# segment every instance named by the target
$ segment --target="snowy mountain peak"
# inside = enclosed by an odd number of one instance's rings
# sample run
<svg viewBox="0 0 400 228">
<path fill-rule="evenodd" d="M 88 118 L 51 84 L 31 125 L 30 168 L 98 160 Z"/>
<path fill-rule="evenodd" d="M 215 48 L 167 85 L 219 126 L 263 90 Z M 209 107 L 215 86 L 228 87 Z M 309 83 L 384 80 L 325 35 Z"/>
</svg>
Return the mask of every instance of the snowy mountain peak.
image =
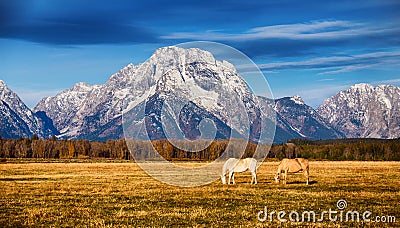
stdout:
<svg viewBox="0 0 400 228">
<path fill-rule="evenodd" d="M 375 90 L 383 90 L 381 91 L 390 90 L 396 90 L 398 87 L 391 85 L 379 85 L 375 87 Z"/>
<path fill-rule="evenodd" d="M 202 63 L 216 65 L 216 61 L 214 57 L 210 52 L 206 51 L 196 48 L 190 48 L 186 49 L 178 47 L 172 46 L 168 46 L 170 47 L 165 47 L 157 49 L 149 59 L 147 63 L 148 63 L 152 66 L 156 65 L 165 69 L 166 70 L 177 67 L 184 71 L 183 67 L 189 64 Z"/>
<path fill-rule="evenodd" d="M 177 60 L 182 60 L 186 59 L 190 62 L 194 61 L 193 60 L 209 62 L 213 62 L 215 61 L 214 57 L 210 52 L 196 48 L 189 48 L 187 49 L 174 46 L 170 46 L 166 47 L 158 48 L 150 58 L 151 59 L 168 59 L 173 58 Z"/>
<path fill-rule="evenodd" d="M 311 107 L 305 104 L 300 96 L 295 96 L 291 97 L 286 97 L 276 100 L 276 104 L 275 109 L 277 113 L 277 120 L 278 127 L 286 128 L 283 125 L 289 126 L 291 128 L 285 131 L 291 130 L 296 133 L 301 137 L 306 137 L 310 139 L 319 139 L 338 138 L 342 138 L 343 136 L 340 132 L 335 129 L 332 125 L 325 120 Z M 279 118 L 284 119 L 280 122 Z"/>
<path fill-rule="evenodd" d="M 128 64 L 128 65 L 122 68 L 122 70 L 133 69 L 131 68 L 135 67 L 135 65 L 131 63 Z"/>
<path fill-rule="evenodd" d="M 66 127 L 67 129 L 69 126 L 68 120 L 72 117 L 78 114 L 78 112 L 82 105 L 87 101 L 87 96 L 98 86 L 94 85 L 92 86 L 84 82 L 80 82 L 75 84 L 72 88 L 67 89 L 57 94 L 56 96 L 52 97 L 43 98 L 36 106 L 33 110 L 36 112 L 41 111 L 45 112 L 54 122 L 55 127 L 62 133 Z"/>
<path fill-rule="evenodd" d="M 0 80 L 0 86 L 4 88 L 8 88 L 7 84 L 2 80 Z"/>
<path fill-rule="evenodd" d="M 289 99 L 293 101 L 297 104 L 302 105 L 304 105 L 305 104 L 301 97 L 297 95 L 292 97 Z"/>
<path fill-rule="evenodd" d="M 14 92 L 7 87 L 6 83 L 0 80 L 0 135 L 1 135 L 7 138 L 17 138 L 21 136 L 25 137 L 29 137 L 36 133 L 40 137 L 47 137 L 54 134 L 58 134 L 53 125 L 50 119 L 43 113 L 33 113 Z"/>
<path fill-rule="evenodd" d="M 46 112 L 53 120 L 58 130 L 66 137 L 100 140 L 123 137 L 122 122 L 122 114 L 131 111 L 145 111 L 148 118 L 145 123 L 153 140 L 164 137 L 160 121 L 163 104 L 169 96 L 190 103 L 185 111 L 178 116 L 170 110 L 176 109 L 172 106 L 167 108 L 168 114 L 177 120 L 182 117 L 186 118 L 179 122 L 184 132 L 194 139 L 199 134 L 196 123 L 204 117 L 215 120 L 221 138 L 226 137 L 231 129 L 240 135 L 249 129 L 260 129 L 258 118 L 261 114 L 256 105 L 260 102 L 250 90 L 233 65 L 226 61 L 216 59 L 210 52 L 194 48 L 187 49 L 171 46 L 157 49 L 148 60 L 137 65 L 129 64 L 111 76 L 105 84 L 91 86 L 86 83 L 77 83 L 74 87 L 41 101 L 34 110 Z M 306 104 L 300 96 L 287 97 L 274 101 L 263 100 L 267 107 L 275 107 L 281 139 L 289 139 L 284 135 L 289 133 L 289 137 L 307 137 L 312 139 L 347 137 L 376 137 L 391 138 L 400 136 L 399 102 L 400 88 L 391 86 L 379 86 L 375 88 L 367 83 L 353 85 L 349 89 L 329 98 L 316 110 Z M 229 118 L 232 112 L 236 113 L 241 102 L 245 108 L 238 118 Z M 250 115 L 250 128 L 244 121 Z M 143 119 L 137 119 L 135 123 L 143 123 Z"/>
<path fill-rule="evenodd" d="M 85 82 L 79 82 L 75 84 L 72 88 L 72 90 L 79 91 L 90 91 L 92 88 L 93 87 L 89 84 Z"/>
<path fill-rule="evenodd" d="M 350 87 L 350 89 L 342 91 L 335 95 L 325 100 L 321 106 L 317 109 L 319 113 L 338 129 L 348 137 L 389 138 L 395 138 L 400 137 L 400 119 L 398 119 L 400 107 L 400 87 L 385 85 L 374 87 L 368 84 L 357 84 Z"/>
<path fill-rule="evenodd" d="M 360 84 L 356 84 L 350 87 L 351 90 L 355 90 L 368 91 L 373 89 L 375 88 L 371 85 L 366 83 L 358 83 Z"/>
<path fill-rule="evenodd" d="M 256 103 L 257 99 L 237 72 L 233 65 L 225 61 L 216 60 L 210 52 L 195 48 L 186 49 L 171 46 L 157 49 L 146 62 L 137 65 L 129 64 L 111 76 L 105 84 L 91 87 L 86 84 L 79 83 L 72 89 L 66 90 L 54 97 L 44 99 L 36 106 L 35 110 L 45 111 L 54 121 L 58 130 L 68 137 L 82 137 L 95 139 L 108 138 L 122 138 L 121 113 L 140 107 L 143 103 L 148 102 L 148 112 L 154 112 L 154 116 L 160 113 L 160 106 L 168 96 L 191 102 L 193 106 L 188 110 L 186 118 L 193 118 L 195 122 L 201 116 L 218 119 L 221 123 L 220 130 L 226 132 L 229 127 L 240 133 L 245 133 L 250 127 L 246 125 L 244 115 L 250 115 L 254 124 L 258 124 L 255 119 L 259 113 Z M 242 110 L 243 117 L 230 120 L 229 115 L 238 110 L 238 102 L 243 102 L 246 110 Z M 189 125 L 185 128 L 192 138 L 197 134 L 194 126 Z M 162 137 L 162 132 L 157 127 L 154 134 L 158 138 Z"/>
<path fill-rule="evenodd" d="M 10 105 L 14 102 L 16 102 L 21 104 L 23 103 L 20 99 L 12 90 L 8 88 L 7 84 L 3 81 L 1 81 L 0 84 L 0 100 L 2 100 L 8 104 Z"/>
</svg>

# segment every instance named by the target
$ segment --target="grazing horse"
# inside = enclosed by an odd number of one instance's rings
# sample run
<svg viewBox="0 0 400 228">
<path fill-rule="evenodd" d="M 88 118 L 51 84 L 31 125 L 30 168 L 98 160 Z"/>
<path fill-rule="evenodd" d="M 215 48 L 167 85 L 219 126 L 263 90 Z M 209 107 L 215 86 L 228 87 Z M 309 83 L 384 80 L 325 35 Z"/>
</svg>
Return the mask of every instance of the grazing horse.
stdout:
<svg viewBox="0 0 400 228">
<path fill-rule="evenodd" d="M 251 171 L 252 177 L 251 184 L 257 184 L 257 174 L 256 176 L 257 163 L 256 159 L 252 158 L 239 159 L 233 158 L 229 158 L 225 163 L 223 166 L 222 171 L 221 179 L 223 184 L 226 184 L 226 175 L 228 172 L 229 181 L 228 179 L 228 184 L 230 184 L 232 178 L 233 184 L 235 184 L 234 175 L 235 172 L 243 172 L 247 170 Z"/>
<path fill-rule="evenodd" d="M 303 174 L 307 179 L 306 183 L 308 186 L 309 182 L 309 163 L 307 159 L 301 158 L 290 159 L 284 158 L 280 163 L 278 167 L 277 173 L 275 175 L 275 182 L 278 183 L 280 182 L 280 174 L 283 173 L 283 181 L 285 185 L 286 183 L 288 173 L 293 173 L 302 172 Z"/>
</svg>

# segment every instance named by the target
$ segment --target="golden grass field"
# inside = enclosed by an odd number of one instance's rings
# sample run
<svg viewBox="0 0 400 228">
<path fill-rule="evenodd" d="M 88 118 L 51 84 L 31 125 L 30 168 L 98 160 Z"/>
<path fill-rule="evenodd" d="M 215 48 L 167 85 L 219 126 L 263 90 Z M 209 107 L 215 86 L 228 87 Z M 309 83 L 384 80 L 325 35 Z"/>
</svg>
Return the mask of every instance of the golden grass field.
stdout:
<svg viewBox="0 0 400 228">
<path fill-rule="evenodd" d="M 302 174 L 290 175 L 286 186 L 275 184 L 272 177 L 279 162 L 264 162 L 258 170 L 259 184 L 251 186 L 249 183 L 251 179 L 250 172 L 236 174 L 236 185 L 222 185 L 220 180 L 206 186 L 187 188 L 170 186 L 157 181 L 150 177 L 133 162 L 99 161 L 92 162 L 52 160 L 47 162 L 31 160 L 9 160 L 5 163 L 0 163 L 0 227 L 50 227 L 84 227 L 173 226 L 227 227 L 240 226 L 244 227 L 301 226 L 329 227 L 366 226 L 379 227 L 383 226 L 400 227 L 400 162 L 352 162 L 310 161 L 310 185 L 306 186 Z M 259 222 L 256 215 L 267 206 L 268 210 L 292 212 L 293 210 L 298 212 L 314 210 L 318 215 L 323 211 L 328 209 L 337 210 L 336 204 L 339 199 L 345 199 L 348 205 L 345 210 L 372 211 L 372 220 L 377 216 L 396 216 L 396 221 L 391 223 L 361 222 L 330 222 L 326 216 L 324 222 L 291 222 L 281 223 L 275 218 L 271 221 Z"/>
</svg>

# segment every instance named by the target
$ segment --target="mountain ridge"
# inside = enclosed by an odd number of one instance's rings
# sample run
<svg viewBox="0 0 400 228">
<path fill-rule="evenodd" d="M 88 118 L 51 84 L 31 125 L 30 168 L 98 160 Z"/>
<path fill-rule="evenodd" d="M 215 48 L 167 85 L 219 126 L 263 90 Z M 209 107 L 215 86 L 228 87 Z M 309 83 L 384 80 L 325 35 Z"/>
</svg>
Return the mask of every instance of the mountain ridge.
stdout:
<svg viewBox="0 0 400 228">
<path fill-rule="evenodd" d="M 340 132 L 332 125 L 319 115 L 316 110 L 309 106 L 298 96 L 293 96 L 291 97 L 287 97 L 276 99 L 275 106 L 275 110 L 281 115 L 283 119 L 287 121 L 290 126 L 302 137 L 317 140 L 315 139 L 320 139 L 341 138 L 345 136 Z"/>
<path fill-rule="evenodd" d="M 369 138 L 386 138 L 390 139 L 400 137 L 400 87 L 389 85 L 379 85 L 375 87 L 369 84 L 363 83 L 352 85 L 349 89 L 341 91 L 327 99 L 317 108 L 318 113 L 339 130 L 348 138 L 358 138 L 362 137 Z"/>
<path fill-rule="evenodd" d="M 48 137 L 59 133 L 54 127 L 51 119 L 43 112 L 32 112 L 24 103 L 19 97 L 19 96 L 10 89 L 8 87 L 4 81 L 0 80 L 0 135 L 9 138 L 30 137 L 35 134 L 41 137 Z"/>
<path fill-rule="evenodd" d="M 257 97 L 249 90 L 245 82 L 238 74 L 234 66 L 228 62 L 215 59 L 211 53 L 198 49 L 185 49 L 173 47 L 164 47 L 156 50 L 147 61 L 137 65 L 129 64 L 114 74 L 103 84 L 90 85 L 84 82 L 80 82 L 52 97 L 43 98 L 31 112 L 27 107 L 17 109 L 24 106 L 19 98 L 15 109 L 2 99 L 0 116 L 4 129 L 10 123 L 15 123 L 14 130 L 21 127 L 25 133 L 15 133 L 13 137 L 19 134 L 29 137 L 29 131 L 36 132 L 41 130 L 37 125 L 43 126 L 45 133 L 40 133 L 41 136 L 47 136 L 49 132 L 56 133 L 59 137 L 98 140 L 116 139 L 124 137 L 122 113 L 132 109 L 145 114 L 135 121 L 143 123 L 150 132 L 150 139 L 161 139 L 166 137 L 163 127 L 160 121 L 163 115 L 168 116 L 176 121 L 184 134 L 191 139 L 196 139 L 202 135 L 199 129 L 201 118 L 208 118 L 217 123 L 215 134 L 220 138 L 229 137 L 228 131 L 232 131 L 236 136 L 249 134 L 251 140 L 256 140 L 263 126 L 259 119 L 265 118 L 268 122 L 267 127 L 271 126 L 270 120 L 276 121 L 275 142 L 281 143 L 293 138 L 321 139 L 359 137 L 394 138 L 399 137 L 400 116 L 398 112 L 400 104 L 400 88 L 389 85 L 381 85 L 374 87 L 366 83 L 356 84 L 328 98 L 316 109 L 309 106 L 299 96 L 285 97 L 273 100 L 269 98 Z M 175 97 L 192 102 L 185 106 L 175 102 L 169 103 L 168 97 Z M 19 113 L 26 113 L 38 122 L 34 128 L 26 115 Z M 170 110 L 185 107 L 184 112 L 176 113 Z M 14 93 L 8 93 L 9 99 L 18 96 Z M 152 100 L 151 105 L 144 107 L 146 100 Z M 235 118 L 229 119 L 232 112 L 236 113 Z M 165 101 L 167 105 L 165 111 L 162 107 Z M 6 84 L 0 80 L 0 85 Z M 243 120 L 247 118 L 249 123 Z"/>
<path fill-rule="evenodd" d="M 361 92 L 372 91 L 377 88 L 384 90 L 388 88 L 399 88 L 391 85 L 379 85 L 375 87 L 365 83 L 361 84 L 356 84 L 352 86 L 347 90 L 341 91 L 335 95 L 325 100 L 316 110 L 307 105 L 299 96 L 286 97 L 275 99 L 275 109 L 277 112 L 277 127 L 275 137 L 277 142 L 284 142 L 293 138 L 323 139 L 327 139 L 333 137 L 313 137 L 303 133 L 293 126 L 288 120 L 290 118 L 282 116 L 282 112 L 276 107 L 282 107 L 280 103 L 285 100 L 286 102 L 290 101 L 294 104 L 302 106 L 303 104 L 308 109 L 313 110 L 319 114 L 322 110 L 323 105 L 327 103 L 336 96 L 338 96 L 342 93 L 350 90 L 363 91 Z M 20 136 L 27 137 L 32 136 L 33 132 L 27 134 L 29 128 L 20 117 L 10 114 L 11 119 L 7 119 L 9 123 L 13 122 L 17 122 L 18 128 L 22 129 L 23 133 L 19 132 L 10 134 L 9 132 L 16 132 L 14 131 L 2 132 L 1 135 L 6 138 L 16 138 Z M 80 82 L 75 85 L 71 88 L 61 92 L 60 94 L 67 92 L 76 91 L 85 92 L 85 89 L 98 87 L 98 85 L 92 86 L 86 83 Z M 8 109 L 10 113 L 15 113 L 9 106 L 9 105 L 2 100 L 2 105 L 0 105 L 3 114 Z M 36 117 L 42 115 L 45 120 L 53 122 L 48 118 L 45 112 L 36 110 L 35 110 Z M 113 126 L 117 123 L 118 126 L 122 121 L 120 117 L 121 116 L 106 124 Z M 333 138 L 351 138 L 355 135 L 345 135 L 339 131 L 339 135 Z M 335 128 L 333 123 L 329 122 L 329 118 L 325 118 L 322 113 L 321 117 L 332 127 Z M 387 101 L 381 99 L 379 102 L 386 105 L 386 107 L 392 107 L 391 103 L 387 104 Z M 102 135 L 96 130 L 87 133 L 89 135 Z M 399 136 L 395 135 L 391 137 L 368 137 L 371 138 L 398 138 Z M 123 134 L 122 129 L 114 129 L 118 132 L 116 136 Z M 100 137 L 104 140 L 108 139 L 109 134 L 105 134 Z M 3 120 L 2 129 L 7 129 L 6 125 Z M 41 99 L 43 101 L 51 99 L 51 97 Z M 0 84 L 4 86 L 4 82 L 0 80 Z M 131 65 L 124 68 L 130 68 L 134 65 Z M 53 124 L 48 122 L 48 126 Z M 58 130 L 54 129 L 53 133 Z M 4 120 L 4 116 L 0 118 Z M 50 136 L 50 133 L 45 136 Z M 375 100 L 379 100 L 377 97 Z M 297 117 L 301 117 L 298 114 Z M 337 132 L 336 128 L 334 132 Z"/>
<path fill-rule="evenodd" d="M 260 115 L 256 102 L 256 97 L 248 88 L 245 82 L 238 74 L 232 64 L 225 61 L 216 60 L 211 53 L 195 48 L 186 49 L 174 47 L 166 47 L 156 50 L 149 60 L 138 65 L 129 64 L 115 74 L 104 84 L 91 87 L 84 86 L 89 89 L 82 92 L 80 84 L 62 92 L 54 97 L 42 99 L 34 109 L 36 111 L 44 111 L 55 120 L 55 125 L 64 137 L 86 137 L 87 129 L 91 127 L 97 131 L 116 118 L 120 118 L 121 112 L 141 104 L 147 99 L 157 94 L 158 100 L 167 97 L 180 97 L 186 100 L 190 100 L 197 106 L 210 113 L 223 122 L 240 134 L 250 131 L 250 137 L 256 137 L 260 128 L 255 126 Z M 245 118 L 229 118 L 229 112 L 236 112 L 236 116 L 250 116 L 250 124 L 243 123 Z M 158 115 L 159 110 L 148 110 Z M 243 104 L 241 109 L 236 108 L 238 103 Z M 68 103 L 72 103 L 71 108 L 68 108 Z M 154 132 L 156 136 L 161 132 Z M 169 114 L 176 117 L 174 113 Z"/>
</svg>

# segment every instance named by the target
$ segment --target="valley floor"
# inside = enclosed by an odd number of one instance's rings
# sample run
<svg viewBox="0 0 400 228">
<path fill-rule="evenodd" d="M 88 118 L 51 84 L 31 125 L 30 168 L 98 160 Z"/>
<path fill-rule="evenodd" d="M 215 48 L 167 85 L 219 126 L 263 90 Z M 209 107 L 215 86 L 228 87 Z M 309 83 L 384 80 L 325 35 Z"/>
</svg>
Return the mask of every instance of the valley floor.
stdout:
<svg viewBox="0 0 400 228">
<path fill-rule="evenodd" d="M 380 226 L 400 227 L 400 162 L 310 161 L 311 185 L 306 186 L 302 174 L 290 175 L 287 186 L 275 184 L 272 179 L 278 162 L 264 162 L 258 170 L 259 184 L 251 186 L 249 183 L 251 179 L 250 173 L 236 174 L 236 185 L 222 185 L 220 180 L 206 186 L 187 188 L 169 186 L 155 180 L 142 171 L 138 165 L 132 162 L 55 162 L 46 162 L 10 160 L 0 164 L 0 227 L 33 226 L 79 226 L 91 227 L 128 226 L 219 226 L 223 227 L 242 226 L 252 227 L 289 226 L 300 225 L 320 227 L 357 226 Z M 278 211 L 285 211 L 284 219 L 289 220 L 289 213 L 298 212 L 301 220 L 302 212 L 315 211 L 318 220 L 323 212 L 330 209 L 339 212 L 331 216 L 339 216 L 341 212 L 356 211 L 360 212 L 360 221 L 341 221 L 331 222 L 326 213 L 322 222 L 279 222 L 277 216 Z M 362 221 L 362 214 L 365 210 L 371 212 L 370 219 L 374 220 L 385 217 L 387 223 L 369 222 Z M 348 205 L 339 211 L 338 200 L 345 200 Z M 269 216 L 265 218 L 265 208 Z"/>
</svg>

